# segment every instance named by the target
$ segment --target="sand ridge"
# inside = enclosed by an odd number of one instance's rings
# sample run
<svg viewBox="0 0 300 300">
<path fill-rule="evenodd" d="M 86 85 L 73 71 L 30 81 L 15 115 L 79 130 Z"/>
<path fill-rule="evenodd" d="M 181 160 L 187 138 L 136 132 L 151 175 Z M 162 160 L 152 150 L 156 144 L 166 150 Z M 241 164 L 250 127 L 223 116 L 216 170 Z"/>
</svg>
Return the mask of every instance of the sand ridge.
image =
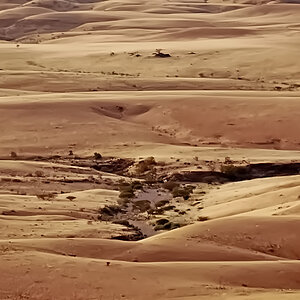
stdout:
<svg viewBox="0 0 300 300">
<path fill-rule="evenodd" d="M 0 0 L 0 228 L 0 299 L 67 300 L 153 299 L 294 300 L 300 297 L 299 238 L 300 191 L 299 166 L 300 142 L 299 138 L 300 58 L 299 20 L 300 8 L 298 0 L 204 0 L 107 1 L 89 0 Z"/>
</svg>

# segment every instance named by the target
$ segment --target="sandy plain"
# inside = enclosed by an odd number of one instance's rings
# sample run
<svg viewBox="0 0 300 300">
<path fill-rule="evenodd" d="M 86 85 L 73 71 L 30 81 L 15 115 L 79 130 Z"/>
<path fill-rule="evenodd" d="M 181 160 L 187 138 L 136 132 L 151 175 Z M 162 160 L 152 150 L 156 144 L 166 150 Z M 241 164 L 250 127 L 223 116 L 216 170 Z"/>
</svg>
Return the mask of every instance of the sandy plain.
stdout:
<svg viewBox="0 0 300 300">
<path fill-rule="evenodd" d="M 263 1 L 249 0 L 168 1 L 90 0 L 0 0 L 0 299 L 106 299 L 172 299 L 295 300 L 300 298 L 300 135 L 300 4 L 298 0 Z"/>
</svg>

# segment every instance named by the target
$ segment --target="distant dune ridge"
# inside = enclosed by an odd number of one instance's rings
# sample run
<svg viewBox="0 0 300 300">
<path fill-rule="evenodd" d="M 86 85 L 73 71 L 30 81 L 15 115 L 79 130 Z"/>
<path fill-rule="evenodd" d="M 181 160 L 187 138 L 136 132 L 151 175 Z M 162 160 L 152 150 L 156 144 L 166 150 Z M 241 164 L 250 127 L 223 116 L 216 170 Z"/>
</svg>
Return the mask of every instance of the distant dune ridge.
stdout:
<svg viewBox="0 0 300 300">
<path fill-rule="evenodd" d="M 105 0 L 0 0 L 0 300 L 93 300 L 147 299 L 214 300 L 300 300 L 300 175 L 295 173 L 261 174 L 258 170 L 252 180 L 242 180 L 235 173 L 247 171 L 247 164 L 298 164 L 300 159 L 300 0 Z M 180 196 L 181 191 L 189 191 L 188 197 Z M 217 174 L 225 180 L 216 180 Z"/>
</svg>

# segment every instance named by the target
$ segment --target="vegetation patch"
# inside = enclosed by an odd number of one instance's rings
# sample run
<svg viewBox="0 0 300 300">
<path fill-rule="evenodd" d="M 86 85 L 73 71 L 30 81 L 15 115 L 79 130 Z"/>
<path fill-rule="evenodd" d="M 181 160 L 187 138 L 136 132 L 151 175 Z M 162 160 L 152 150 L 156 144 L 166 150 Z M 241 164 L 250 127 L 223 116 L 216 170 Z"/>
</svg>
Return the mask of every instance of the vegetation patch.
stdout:
<svg viewBox="0 0 300 300">
<path fill-rule="evenodd" d="M 166 205 L 171 201 L 167 200 L 162 200 L 158 201 L 156 204 L 155 203 L 156 207 L 161 207 Z"/>
<path fill-rule="evenodd" d="M 248 166 L 236 166 L 232 164 L 225 164 L 221 166 L 221 172 L 227 176 L 230 180 L 237 180 L 246 179 L 248 175 L 247 174 L 249 173 L 249 169 Z"/>
<path fill-rule="evenodd" d="M 155 157 L 149 157 L 143 160 L 138 162 L 135 166 L 135 172 L 138 176 L 145 175 L 147 174 L 145 173 L 155 173 L 155 167 L 157 164 L 157 163 L 154 158 Z"/>
<path fill-rule="evenodd" d="M 130 183 L 126 182 L 121 182 L 119 186 L 119 192 L 120 190 L 119 198 L 124 199 L 131 199 L 135 197 L 135 191 L 138 190 L 142 190 L 143 188 L 143 184 L 139 181 L 134 181 Z"/>
<path fill-rule="evenodd" d="M 161 224 L 157 224 L 154 228 L 155 231 L 166 230 L 172 230 L 180 227 L 184 225 L 181 224 L 176 222 L 169 222 L 171 221 Z"/>
<path fill-rule="evenodd" d="M 44 193 L 42 194 L 37 194 L 36 197 L 40 200 L 49 201 L 54 200 L 57 195 L 58 194 L 50 193 Z"/>
<path fill-rule="evenodd" d="M 199 216 L 197 219 L 197 221 L 199 221 L 203 222 L 204 221 L 208 221 L 209 219 L 209 217 L 205 216 Z"/>
<path fill-rule="evenodd" d="M 178 188 L 180 186 L 178 182 L 172 181 L 167 181 L 163 183 L 162 187 L 165 189 L 170 191 L 171 192 L 176 188 Z"/>
<path fill-rule="evenodd" d="M 124 211 L 122 209 L 120 206 L 116 205 L 107 205 L 109 206 L 104 206 L 104 207 L 99 209 L 100 217 L 99 215 L 100 220 L 103 220 L 102 217 L 106 217 L 104 218 L 107 219 L 107 217 L 112 217 Z"/>
<path fill-rule="evenodd" d="M 174 198 L 178 197 L 182 197 L 184 200 L 188 200 L 193 192 L 194 186 L 188 185 L 189 186 L 180 187 L 176 187 L 172 190 L 172 194 Z"/>
<path fill-rule="evenodd" d="M 151 207 L 151 202 L 147 200 L 138 200 L 140 201 L 135 201 L 133 204 L 135 209 L 137 209 L 141 211 L 142 212 L 148 211 Z"/>
</svg>

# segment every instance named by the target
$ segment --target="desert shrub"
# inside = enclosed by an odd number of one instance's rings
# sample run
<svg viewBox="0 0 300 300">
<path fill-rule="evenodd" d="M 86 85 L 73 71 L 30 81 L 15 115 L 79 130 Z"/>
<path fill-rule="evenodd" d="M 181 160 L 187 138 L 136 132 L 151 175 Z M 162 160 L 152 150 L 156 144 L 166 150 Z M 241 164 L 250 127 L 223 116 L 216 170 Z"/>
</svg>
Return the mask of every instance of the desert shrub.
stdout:
<svg viewBox="0 0 300 300">
<path fill-rule="evenodd" d="M 131 227 L 133 225 L 129 225 L 131 224 L 126 220 L 115 220 L 117 221 L 113 221 L 112 223 L 122 225 L 127 227 Z"/>
<path fill-rule="evenodd" d="M 122 210 L 119 206 L 115 205 L 106 205 L 108 206 L 104 206 L 104 207 L 99 209 L 99 213 L 102 215 L 113 216 L 121 212 L 122 212 Z"/>
<path fill-rule="evenodd" d="M 22 180 L 17 178 L 14 178 L 10 181 L 14 182 L 18 182 L 18 183 L 22 182 Z"/>
<path fill-rule="evenodd" d="M 161 52 L 163 49 L 156 49 L 154 53 L 152 54 L 156 57 L 160 57 L 162 58 L 171 57 L 171 56 L 170 54 Z"/>
<path fill-rule="evenodd" d="M 154 167 L 153 169 L 144 176 L 145 180 L 145 183 L 149 185 L 153 185 L 153 184 L 157 183 L 156 170 Z"/>
<path fill-rule="evenodd" d="M 229 165 L 222 165 L 221 168 L 221 172 L 225 174 L 231 179 L 235 180 L 236 179 L 242 179 L 247 176 L 246 175 L 248 171 L 248 168 L 244 166 L 236 166 L 232 164 L 227 164 Z"/>
<path fill-rule="evenodd" d="M 162 186 L 164 189 L 171 191 L 174 189 L 179 187 L 179 184 L 177 182 L 173 181 L 166 181 L 168 182 L 164 182 Z"/>
<path fill-rule="evenodd" d="M 95 179 L 93 175 L 89 175 L 87 179 L 88 182 L 95 182 L 96 181 L 96 177 Z"/>
<path fill-rule="evenodd" d="M 197 219 L 197 221 L 205 221 L 209 220 L 209 217 L 205 216 L 199 216 Z"/>
<path fill-rule="evenodd" d="M 141 182 L 137 180 L 135 182 L 134 180 L 131 184 L 132 189 L 135 190 L 141 190 L 143 189 L 143 185 L 142 182 Z"/>
<path fill-rule="evenodd" d="M 128 204 L 129 204 L 131 200 L 130 199 L 132 198 L 120 198 L 116 200 L 118 201 L 117 202 L 119 206 L 124 207 L 128 206 Z"/>
<path fill-rule="evenodd" d="M 184 186 L 186 187 L 184 188 L 188 190 L 192 193 L 195 188 L 195 186 L 191 185 L 187 185 L 188 186 Z"/>
<path fill-rule="evenodd" d="M 163 167 L 167 165 L 168 164 L 164 161 L 159 161 L 158 160 L 157 165 Z"/>
<path fill-rule="evenodd" d="M 170 230 L 172 230 L 180 227 L 183 226 L 183 225 L 179 223 L 171 222 Z"/>
<path fill-rule="evenodd" d="M 44 172 L 40 170 L 36 170 L 38 171 L 35 171 L 35 176 L 38 177 L 44 177 Z"/>
<path fill-rule="evenodd" d="M 95 160 L 99 160 L 102 159 L 102 155 L 100 153 L 96 152 L 94 154 L 94 158 Z"/>
<path fill-rule="evenodd" d="M 205 164 L 209 171 L 214 172 L 215 172 L 218 166 L 218 162 L 216 161 L 205 161 Z"/>
<path fill-rule="evenodd" d="M 56 196 L 56 194 L 52 193 L 45 193 L 41 194 L 37 194 L 36 197 L 40 200 L 45 200 L 49 201 L 53 200 Z"/>
<path fill-rule="evenodd" d="M 121 182 L 119 185 L 119 190 L 122 191 L 129 191 L 133 190 L 133 189 L 132 185 L 128 182 Z"/>
<path fill-rule="evenodd" d="M 151 207 L 151 202 L 147 200 L 138 200 L 140 201 L 135 201 L 134 203 L 134 207 L 142 212 L 144 212 L 150 209 Z"/>
<path fill-rule="evenodd" d="M 173 222 L 169 222 L 171 221 L 168 222 L 163 224 L 159 224 L 154 227 L 155 232 L 156 231 L 163 230 L 171 230 L 181 227 L 181 224 Z"/>
<path fill-rule="evenodd" d="M 119 197 L 119 198 L 126 199 L 133 198 L 135 195 L 133 190 L 124 190 L 120 192 Z"/>
<path fill-rule="evenodd" d="M 161 219 L 160 219 L 156 221 L 156 225 L 163 225 L 170 222 L 168 219 L 163 218 Z"/>
<path fill-rule="evenodd" d="M 125 191 L 132 190 L 132 185 L 131 187 L 130 183 L 126 182 L 120 182 L 118 188 L 119 186 L 119 191 Z"/>
<path fill-rule="evenodd" d="M 125 198 L 134 198 L 136 189 L 137 190 L 139 190 L 143 189 L 143 186 L 141 182 L 139 181 L 134 181 L 130 183 L 125 182 L 121 182 L 119 186 L 119 190 L 120 192 L 119 197 L 124 199 Z"/>
<path fill-rule="evenodd" d="M 227 164 L 232 164 L 233 163 L 232 159 L 228 156 L 227 155 L 224 159 L 224 163 Z"/>
<path fill-rule="evenodd" d="M 166 211 L 174 210 L 176 207 L 173 205 L 167 205 L 169 206 L 165 206 L 155 209 L 157 210 L 153 210 L 153 214 L 162 214 Z"/>
<path fill-rule="evenodd" d="M 152 156 L 147 158 L 143 161 L 145 162 L 149 165 L 156 165 L 157 164 L 154 157 L 152 157 Z"/>
<path fill-rule="evenodd" d="M 136 180 L 130 183 L 128 182 L 121 182 L 119 185 L 119 190 L 122 191 L 129 191 L 134 190 L 132 191 L 139 190 L 143 189 L 143 185 L 142 182 Z"/>
<path fill-rule="evenodd" d="M 188 186 L 184 187 L 176 187 L 172 190 L 172 194 L 174 198 L 177 197 L 181 197 L 185 200 L 187 200 L 189 199 L 194 187 L 192 186 Z"/>
<path fill-rule="evenodd" d="M 169 200 L 161 200 L 156 203 L 156 207 L 160 207 L 164 206 L 170 202 Z"/>
<path fill-rule="evenodd" d="M 10 153 L 10 157 L 14 159 L 17 158 L 17 153 L 13 151 Z"/>
<path fill-rule="evenodd" d="M 1 180 L 1 182 L 12 182 L 12 180 L 13 179 L 9 178 L 2 177 Z"/>
<path fill-rule="evenodd" d="M 170 205 L 162 207 L 160 209 L 162 212 L 165 211 L 173 210 L 175 207 L 174 205 Z"/>
<path fill-rule="evenodd" d="M 157 164 L 154 158 L 155 157 L 149 157 L 137 163 L 135 169 L 136 169 L 136 173 L 140 175 L 146 172 L 152 171 L 153 173 L 154 167 Z"/>
</svg>

